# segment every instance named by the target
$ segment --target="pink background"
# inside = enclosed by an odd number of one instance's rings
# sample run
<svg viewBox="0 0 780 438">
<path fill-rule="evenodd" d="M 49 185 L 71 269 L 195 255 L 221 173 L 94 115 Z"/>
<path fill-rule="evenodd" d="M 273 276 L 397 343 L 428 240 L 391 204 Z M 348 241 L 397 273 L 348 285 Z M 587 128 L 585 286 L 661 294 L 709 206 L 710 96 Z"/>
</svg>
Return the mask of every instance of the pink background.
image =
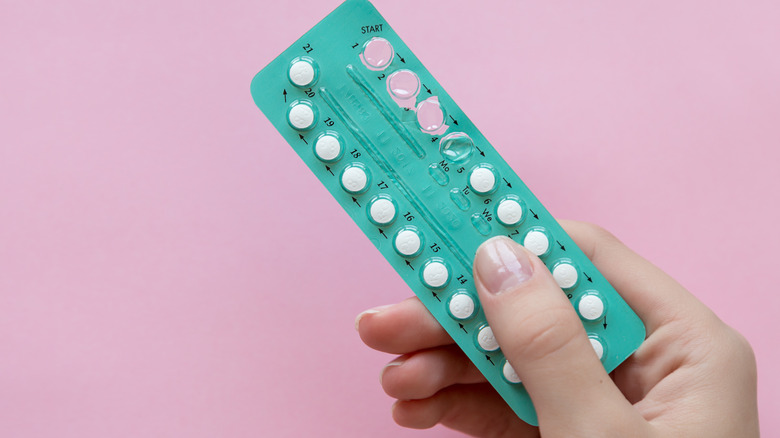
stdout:
<svg viewBox="0 0 780 438">
<path fill-rule="evenodd" d="M 419 436 L 394 425 L 389 415 L 391 401 L 378 386 L 378 371 L 391 357 L 363 347 L 353 327 L 354 317 L 363 309 L 404 299 L 411 293 L 253 105 L 248 84 L 255 73 L 338 4 L 334 1 L 48 1 L 7 0 L 0 3 L 0 430 L 2 437 L 181 437 Z M 762 430 L 767 436 L 779 433 L 778 277 L 780 162 L 780 5 L 777 1 L 553 2 L 493 2 L 491 8 L 473 2 L 376 0 L 377 7 L 466 112 L 555 215 L 600 223 L 674 276 L 752 342 L 758 357 Z M 440 427 L 425 436 L 457 436 Z"/>
</svg>

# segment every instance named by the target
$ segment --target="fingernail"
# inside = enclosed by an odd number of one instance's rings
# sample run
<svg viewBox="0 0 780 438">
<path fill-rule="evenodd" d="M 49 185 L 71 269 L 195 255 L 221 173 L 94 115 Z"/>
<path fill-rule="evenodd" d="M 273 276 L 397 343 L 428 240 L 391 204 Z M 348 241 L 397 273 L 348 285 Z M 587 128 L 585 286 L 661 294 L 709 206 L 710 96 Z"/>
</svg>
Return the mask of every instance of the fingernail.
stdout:
<svg viewBox="0 0 780 438">
<path fill-rule="evenodd" d="M 385 365 L 381 371 L 379 376 L 380 384 L 381 385 L 383 377 L 386 371 L 391 367 L 402 365 L 406 360 L 406 356 L 402 356 L 398 358 Z"/>
<path fill-rule="evenodd" d="M 476 273 L 487 292 L 497 294 L 515 287 L 530 279 L 533 274 L 531 263 L 526 251 L 519 245 L 504 237 L 495 237 L 482 244 L 476 254 L 475 267 Z"/>
<path fill-rule="evenodd" d="M 381 306 L 370 309 L 363 312 L 358 315 L 355 320 L 355 329 L 359 331 L 359 324 L 361 319 L 365 316 L 371 314 L 376 314 L 380 312 L 384 309 L 393 306 L 391 305 L 383 305 L 385 306 Z"/>
</svg>

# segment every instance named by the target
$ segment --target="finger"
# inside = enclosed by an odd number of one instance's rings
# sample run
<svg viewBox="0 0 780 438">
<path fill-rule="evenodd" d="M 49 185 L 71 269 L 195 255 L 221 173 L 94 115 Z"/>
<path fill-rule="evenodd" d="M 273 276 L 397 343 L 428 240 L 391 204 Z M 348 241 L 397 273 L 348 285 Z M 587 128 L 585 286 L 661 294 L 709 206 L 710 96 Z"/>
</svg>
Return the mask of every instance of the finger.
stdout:
<svg viewBox="0 0 780 438">
<path fill-rule="evenodd" d="M 678 316 L 698 312 L 708 315 L 710 313 L 705 306 L 676 281 L 657 267 L 627 247 L 608 231 L 591 224 L 580 222 L 561 220 L 560 223 L 580 248 L 646 325 L 648 336 L 652 334 L 657 328 Z"/>
<path fill-rule="evenodd" d="M 400 357 L 388 364 L 382 371 L 380 379 L 383 388 L 389 396 L 399 399 L 422 399 L 430 397 L 446 387 L 457 384 L 463 384 L 482 383 L 486 381 L 483 375 L 456 345 L 448 346 L 425 350 Z"/>
<path fill-rule="evenodd" d="M 474 267 L 475 282 L 486 317 L 503 352 L 523 382 L 535 406 L 543 432 L 551 432 L 551 428 L 562 434 L 581 434 L 580 428 L 596 427 L 607 418 L 641 419 L 610 379 L 588 340 L 582 324 L 573 307 L 542 261 L 507 237 L 495 237 L 482 244 L 477 252 Z"/>
<path fill-rule="evenodd" d="M 647 338 L 636 352 L 615 370 L 613 380 L 630 402 L 635 403 L 644 398 L 651 389 L 679 366 L 689 348 L 678 348 L 686 343 L 692 330 L 709 330 L 709 323 L 718 318 L 674 279 L 627 247 L 608 231 L 589 223 L 561 220 L 561 224 L 577 244 L 644 322 L 647 330 Z M 685 333 L 680 333 L 680 325 L 670 323 L 678 317 L 686 317 Z M 699 321 L 695 326 L 691 326 L 691 321 Z"/>
<path fill-rule="evenodd" d="M 394 354 L 403 354 L 415 351 L 453 343 L 452 339 L 424 306 L 415 296 L 393 305 L 380 307 L 361 313 L 356 320 L 356 327 L 364 343 L 373 349 Z"/>
<path fill-rule="evenodd" d="M 440 423 L 447 427 L 475 436 L 513 437 L 522 438 L 539 436 L 538 429 L 520 420 L 489 384 L 451 386 L 426 399 L 420 400 L 400 400 L 393 405 L 393 418 L 401 426 L 418 429 L 426 429 Z"/>
</svg>

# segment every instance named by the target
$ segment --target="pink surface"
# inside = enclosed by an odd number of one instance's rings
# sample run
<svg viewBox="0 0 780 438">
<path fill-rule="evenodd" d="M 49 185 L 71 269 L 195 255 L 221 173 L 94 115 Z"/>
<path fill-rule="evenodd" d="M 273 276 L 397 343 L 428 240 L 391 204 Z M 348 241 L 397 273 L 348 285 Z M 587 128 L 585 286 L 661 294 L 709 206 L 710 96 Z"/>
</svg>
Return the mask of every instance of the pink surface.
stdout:
<svg viewBox="0 0 780 438">
<path fill-rule="evenodd" d="M 13 1 L 0 4 L 0 434 L 4 437 L 181 437 L 420 436 L 395 426 L 388 414 L 391 403 L 376 381 L 380 367 L 392 358 L 363 347 L 353 327 L 353 318 L 364 309 L 402 299 L 411 293 L 253 105 L 248 82 L 256 72 L 334 7 L 335 1 L 262 2 L 254 1 Z M 473 2 L 377 0 L 378 9 L 556 216 L 599 222 L 674 276 L 751 341 L 758 357 L 762 430 L 767 437 L 780 433 L 778 329 L 777 255 L 779 250 L 780 132 L 780 4 L 774 0 L 743 2 L 495 2 L 490 9 Z M 425 436 L 453 436 L 438 428 Z"/>
</svg>

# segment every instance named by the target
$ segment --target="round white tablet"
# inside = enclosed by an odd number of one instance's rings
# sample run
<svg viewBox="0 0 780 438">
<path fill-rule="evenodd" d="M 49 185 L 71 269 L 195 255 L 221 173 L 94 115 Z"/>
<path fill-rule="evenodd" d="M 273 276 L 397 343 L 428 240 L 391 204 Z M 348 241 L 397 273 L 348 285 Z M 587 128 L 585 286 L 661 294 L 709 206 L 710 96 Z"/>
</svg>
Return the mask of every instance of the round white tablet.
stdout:
<svg viewBox="0 0 780 438">
<path fill-rule="evenodd" d="M 289 80 L 295 85 L 299 87 L 306 87 L 314 83 L 316 75 L 316 71 L 311 62 L 304 60 L 298 60 L 291 65 L 289 71 Z"/>
<path fill-rule="evenodd" d="M 499 346 L 496 340 L 491 327 L 489 326 L 485 326 L 479 330 L 477 337 L 477 341 L 480 348 L 485 351 L 489 352 L 498 350 Z"/>
<path fill-rule="evenodd" d="M 511 383 L 520 383 L 521 381 L 520 377 L 519 377 L 514 369 L 508 361 L 505 361 L 502 371 L 505 379 Z"/>
<path fill-rule="evenodd" d="M 419 233 L 411 229 L 403 229 L 395 236 L 394 243 L 395 249 L 400 255 L 409 257 L 418 254 L 421 248 L 422 243 Z"/>
<path fill-rule="evenodd" d="M 542 256 L 540 255 L 546 254 L 549 249 L 549 240 L 547 236 L 544 232 L 537 230 L 532 230 L 524 236 L 523 245 L 524 247 L 537 256 Z"/>
<path fill-rule="evenodd" d="M 293 128 L 300 130 L 305 130 L 310 128 L 313 126 L 315 119 L 315 114 L 312 106 L 304 103 L 295 103 L 290 109 L 288 113 L 288 121 Z"/>
<path fill-rule="evenodd" d="M 599 359 L 602 359 L 604 354 L 604 347 L 603 345 L 597 338 L 593 337 L 589 337 L 589 341 L 590 341 L 592 347 L 596 353 Z"/>
<path fill-rule="evenodd" d="M 591 293 L 583 296 L 580 300 L 578 306 L 578 311 L 583 318 L 591 321 L 599 319 L 603 316 L 605 308 L 604 303 L 600 297 L 595 294 Z"/>
<path fill-rule="evenodd" d="M 453 318 L 462 320 L 470 318 L 474 313 L 476 307 L 474 299 L 467 293 L 461 292 L 452 296 L 449 302 L 449 312 Z"/>
<path fill-rule="evenodd" d="M 338 138 L 333 135 L 327 134 L 322 136 L 316 141 L 314 150 L 316 155 L 320 160 L 328 162 L 336 160 L 342 154 L 342 147 Z"/>
<path fill-rule="evenodd" d="M 362 167 L 356 166 L 349 166 L 342 172 L 341 179 L 342 186 L 347 192 L 354 193 L 359 193 L 366 189 L 368 182 L 368 176 L 366 172 Z"/>
<path fill-rule="evenodd" d="M 469 184 L 476 193 L 485 194 L 490 192 L 496 187 L 496 177 L 492 170 L 486 167 L 479 167 L 473 170 L 469 178 Z"/>
<path fill-rule="evenodd" d="M 501 201 L 498 206 L 496 212 L 498 220 L 504 225 L 511 226 L 518 224 L 522 220 L 523 214 L 523 207 L 517 200 L 509 198 Z"/>
<path fill-rule="evenodd" d="M 576 268 L 572 264 L 568 263 L 560 263 L 554 267 L 552 274 L 554 278 L 560 287 L 564 289 L 570 288 L 574 286 L 577 282 L 578 278 L 578 273 Z"/>
<path fill-rule="evenodd" d="M 444 263 L 438 261 L 434 261 L 425 265 L 422 275 L 424 283 L 429 287 L 434 288 L 440 288 L 447 284 L 449 277 L 449 273 L 448 269 Z"/>
<path fill-rule="evenodd" d="M 379 198 L 372 202 L 369 208 L 369 213 L 372 221 L 377 224 L 384 225 L 391 223 L 395 219 L 396 213 L 396 208 L 394 204 L 390 199 L 384 198 Z"/>
</svg>

